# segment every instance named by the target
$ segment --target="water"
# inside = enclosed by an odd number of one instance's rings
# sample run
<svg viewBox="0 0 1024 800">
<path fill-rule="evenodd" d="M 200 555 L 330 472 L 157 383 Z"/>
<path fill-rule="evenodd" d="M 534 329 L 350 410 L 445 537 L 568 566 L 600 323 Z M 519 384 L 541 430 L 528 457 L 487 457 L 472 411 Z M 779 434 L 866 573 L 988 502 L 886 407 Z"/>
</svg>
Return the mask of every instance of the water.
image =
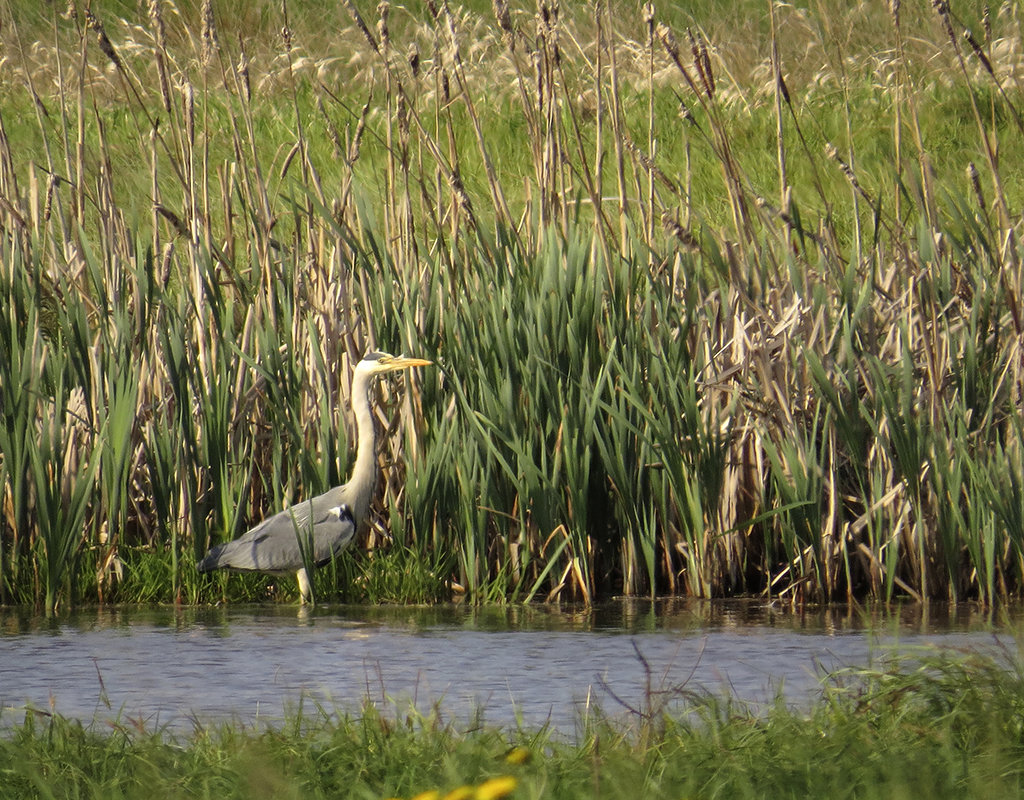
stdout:
<svg viewBox="0 0 1024 800">
<path fill-rule="evenodd" d="M 669 602 L 657 604 L 624 601 L 573 613 L 544 607 L 472 609 L 455 606 L 423 608 L 321 606 L 310 612 L 285 606 L 214 609 L 100 609 L 50 621 L 14 610 L 0 610 L 0 724 L 21 721 L 27 708 L 87 720 L 110 720 L 178 731 L 226 720 L 275 724 L 302 707 L 307 710 L 318 704 L 331 712 L 356 712 L 367 702 L 404 714 L 412 705 L 425 713 L 437 708 L 445 719 L 469 724 L 482 717 L 486 722 L 507 727 L 549 725 L 568 732 L 596 706 L 607 713 L 628 715 L 649 697 L 645 688 L 723 693 L 756 706 L 773 701 L 779 691 L 793 704 L 809 703 L 819 689 L 822 670 L 869 665 L 891 654 L 924 647 L 990 650 L 1016 646 L 1013 623 L 996 623 L 973 607 L 926 609 L 916 606 L 874 615 L 834 608 L 801 615 L 756 602 Z"/>
</svg>

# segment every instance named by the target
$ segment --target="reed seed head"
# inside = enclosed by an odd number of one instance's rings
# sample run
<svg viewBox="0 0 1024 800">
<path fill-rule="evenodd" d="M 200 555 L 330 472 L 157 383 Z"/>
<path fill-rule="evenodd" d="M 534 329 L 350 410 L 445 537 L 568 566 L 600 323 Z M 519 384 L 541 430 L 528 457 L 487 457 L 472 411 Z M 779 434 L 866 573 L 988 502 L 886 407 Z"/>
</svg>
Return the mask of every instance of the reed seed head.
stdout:
<svg viewBox="0 0 1024 800">
<path fill-rule="evenodd" d="M 147 12 L 153 32 L 154 40 L 158 48 L 162 50 L 166 48 L 165 23 L 164 23 L 162 3 L 161 0 L 149 0 L 147 6 Z"/>
<path fill-rule="evenodd" d="M 194 144 L 195 140 L 195 95 L 194 88 L 191 82 L 186 82 L 183 87 L 185 120 L 186 126 L 186 136 L 187 140 L 190 144 Z"/>
<path fill-rule="evenodd" d="M 985 210 L 987 206 L 981 184 L 979 172 L 974 162 L 970 161 L 966 169 L 967 176 L 980 209 Z"/>
<path fill-rule="evenodd" d="M 994 69 L 988 57 L 980 44 L 969 29 L 965 29 L 962 36 L 971 48 L 975 56 L 981 63 L 990 76 L 995 77 Z"/>
<path fill-rule="evenodd" d="M 689 27 L 686 32 L 690 42 L 694 65 L 700 77 L 706 93 L 709 99 L 713 99 L 715 90 L 714 78 L 712 73 L 710 60 L 707 48 L 702 37 L 697 37 Z"/>
<path fill-rule="evenodd" d="M 361 15 L 352 0 L 342 0 L 342 3 L 346 8 L 363 37 L 375 52 L 380 53 L 380 47 L 373 34 L 367 26 Z"/>
<path fill-rule="evenodd" d="M 58 180 L 55 174 L 49 173 L 47 180 L 46 192 L 43 217 L 44 221 L 49 221 L 52 213 L 52 203 Z"/>
<path fill-rule="evenodd" d="M 202 44 L 201 59 L 204 66 L 209 65 L 215 55 L 219 45 L 212 0 L 203 0 L 201 11 L 201 40 Z"/>
<path fill-rule="evenodd" d="M 659 23 L 656 28 L 656 33 L 668 53 L 675 61 L 679 62 L 679 45 L 674 33 L 665 23 Z"/>
<path fill-rule="evenodd" d="M 511 17 L 507 0 L 494 0 L 492 4 L 493 12 L 500 29 L 507 35 L 511 36 L 513 32 Z"/>
<path fill-rule="evenodd" d="M 347 161 L 350 167 L 358 161 L 360 153 L 361 144 L 365 129 L 366 121 L 370 109 L 371 97 L 364 106 L 361 113 L 352 139 L 349 147 Z"/>
<path fill-rule="evenodd" d="M 87 8 L 85 11 L 86 26 L 96 34 L 98 43 L 101 50 L 107 57 L 118 69 L 122 68 L 122 64 L 120 59 L 105 31 L 104 27 L 101 21 L 92 13 L 91 9 Z"/>
<path fill-rule="evenodd" d="M 691 232 L 681 225 L 673 212 L 667 209 L 662 213 L 662 225 L 666 234 L 674 238 L 682 245 L 684 249 L 693 252 L 699 251 L 700 247 L 700 243 Z"/>
<path fill-rule="evenodd" d="M 240 81 L 245 100 L 251 103 L 251 91 L 250 62 L 244 47 L 244 43 L 240 39 L 239 44 L 239 56 L 235 69 Z"/>
<path fill-rule="evenodd" d="M 420 66 L 420 51 L 418 45 L 414 42 L 410 44 L 407 53 L 407 62 L 409 66 L 411 74 L 415 78 L 419 76 Z"/>
<path fill-rule="evenodd" d="M 322 98 L 318 93 L 315 100 L 317 109 L 324 122 L 327 132 L 332 144 L 333 155 L 337 157 L 344 152 L 344 148 L 340 133 L 334 121 L 327 112 Z"/>
<path fill-rule="evenodd" d="M 377 25 L 377 31 L 379 40 L 383 49 L 387 50 L 390 42 L 389 25 L 390 3 L 386 1 L 380 2 L 377 7 L 379 18 Z"/>
</svg>

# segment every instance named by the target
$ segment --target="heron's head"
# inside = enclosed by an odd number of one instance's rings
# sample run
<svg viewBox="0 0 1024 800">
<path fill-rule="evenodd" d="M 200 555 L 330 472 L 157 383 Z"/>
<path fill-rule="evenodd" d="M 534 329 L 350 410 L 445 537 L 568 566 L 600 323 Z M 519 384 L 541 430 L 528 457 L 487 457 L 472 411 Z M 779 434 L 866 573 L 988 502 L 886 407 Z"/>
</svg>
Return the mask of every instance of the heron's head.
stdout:
<svg viewBox="0 0 1024 800">
<path fill-rule="evenodd" d="M 380 352 L 370 352 L 357 365 L 356 369 L 374 375 L 420 366 L 427 366 L 433 364 L 429 360 L 399 355 L 395 356 Z"/>
</svg>

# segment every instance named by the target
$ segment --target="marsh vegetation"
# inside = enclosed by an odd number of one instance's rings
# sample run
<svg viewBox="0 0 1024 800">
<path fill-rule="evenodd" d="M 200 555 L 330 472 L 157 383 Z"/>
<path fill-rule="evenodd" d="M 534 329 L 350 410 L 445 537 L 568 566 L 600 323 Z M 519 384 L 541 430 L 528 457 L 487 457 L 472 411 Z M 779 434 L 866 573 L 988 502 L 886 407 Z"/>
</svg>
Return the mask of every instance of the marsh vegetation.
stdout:
<svg viewBox="0 0 1024 800">
<path fill-rule="evenodd" d="M 307 708 L 281 727 L 261 728 L 234 722 L 217 727 L 198 726 L 191 735 L 176 736 L 128 718 L 100 726 L 32 712 L 0 740 L 0 796 L 23 798 L 147 798 L 153 795 L 198 798 L 449 798 L 591 798 L 596 796 L 664 798 L 729 796 L 741 798 L 825 796 L 866 800 L 927 795 L 937 800 L 1020 796 L 1024 753 L 1020 727 L 1022 688 L 1018 662 L 998 658 L 933 654 L 920 659 L 832 675 L 812 710 L 798 712 L 781 704 L 759 715 L 728 699 L 657 684 L 626 725 L 595 712 L 583 719 L 574 737 L 552 731 L 455 724 L 438 713 L 382 713 L 370 704 L 360 713 L 340 715 L 324 708 Z M 686 704 L 687 714 L 670 713 L 663 690 Z"/>
<path fill-rule="evenodd" d="M 209 545 L 235 536 L 269 512 L 345 480 L 351 428 L 345 412 L 351 365 L 371 347 L 429 357 L 443 367 L 381 390 L 385 475 L 370 541 L 318 576 L 320 597 L 429 601 L 463 594 L 472 601 L 757 593 L 796 599 L 977 598 L 985 602 L 1020 593 L 1024 576 L 1024 453 L 1022 435 L 1021 167 L 1024 150 L 1020 10 L 1016 3 L 704 3 L 684 13 L 657 3 L 507 4 L 257 2 L 229 10 L 216 3 L 39 4 L 7 0 L 0 15 L 0 603 L 254 599 L 279 590 L 265 578 L 198 579 L 193 564 Z"/>
</svg>

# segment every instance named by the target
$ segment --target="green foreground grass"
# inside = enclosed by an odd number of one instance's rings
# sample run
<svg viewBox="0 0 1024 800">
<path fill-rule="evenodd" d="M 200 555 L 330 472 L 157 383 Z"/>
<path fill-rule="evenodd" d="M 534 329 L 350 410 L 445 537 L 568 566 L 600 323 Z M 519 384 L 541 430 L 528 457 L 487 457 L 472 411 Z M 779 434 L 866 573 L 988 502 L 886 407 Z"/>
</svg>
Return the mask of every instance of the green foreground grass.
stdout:
<svg viewBox="0 0 1024 800">
<path fill-rule="evenodd" d="M 294 597 L 290 584 L 253 577 L 199 578 L 193 565 L 210 545 L 236 536 L 268 513 L 341 482 L 349 469 L 351 422 L 345 413 L 351 364 L 372 347 L 430 357 L 439 367 L 381 389 L 384 473 L 369 541 L 317 579 L 317 595 L 352 600 L 588 601 L 617 594 L 721 596 L 755 592 L 800 601 L 976 598 L 988 603 L 1024 592 L 1024 385 L 1022 28 L 1018 4 L 955 3 L 702 3 L 682 13 L 674 3 L 504 4 L 248 3 L 244 12 L 218 3 L 66 6 L 5 0 L 0 14 L 0 603 L 183 602 Z"/>
<path fill-rule="evenodd" d="M 653 694 L 627 725 L 591 714 L 572 737 L 549 731 L 506 731 L 483 725 L 460 726 L 434 717 L 385 715 L 371 707 L 351 717 L 308 712 L 277 728 L 266 729 L 231 723 L 179 737 L 140 729 L 129 721 L 86 726 L 74 721 L 31 714 L 0 737 L 0 797 L 88 799 L 170 797 L 209 798 L 446 798 L 631 798 L 856 798 L 860 800 L 1007 798 L 1024 796 L 1024 679 L 1016 659 L 932 653 L 911 661 L 830 676 L 822 698 L 803 711 L 777 706 L 756 714 L 724 699 L 678 689 L 669 693 L 678 703 L 669 711 L 662 696 Z"/>
</svg>

